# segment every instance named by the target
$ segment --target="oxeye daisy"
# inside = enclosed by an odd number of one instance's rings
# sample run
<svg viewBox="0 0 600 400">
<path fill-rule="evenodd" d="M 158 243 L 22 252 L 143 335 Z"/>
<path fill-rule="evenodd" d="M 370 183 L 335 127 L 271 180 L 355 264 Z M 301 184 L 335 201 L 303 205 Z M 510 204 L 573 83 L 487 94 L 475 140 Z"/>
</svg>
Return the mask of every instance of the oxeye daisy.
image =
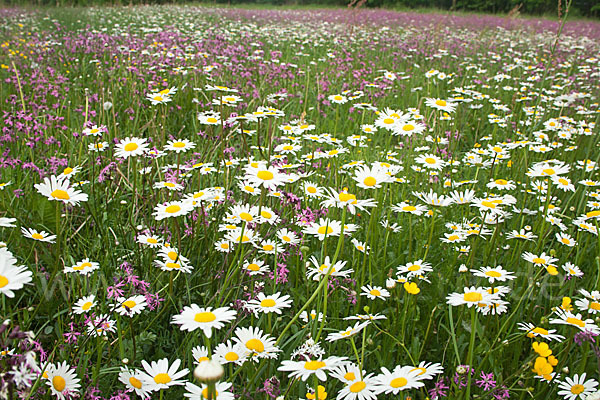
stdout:
<svg viewBox="0 0 600 400">
<path fill-rule="evenodd" d="M 275 344 L 275 339 L 269 335 L 264 333 L 258 328 L 251 327 L 247 328 L 240 327 L 235 330 L 234 334 L 235 336 L 233 340 L 244 347 L 247 355 L 254 360 L 257 360 L 261 358 L 277 358 L 277 353 L 281 351 Z"/>
<path fill-rule="evenodd" d="M 268 295 L 268 296 L 263 293 L 259 293 L 256 299 L 248 301 L 247 306 L 248 308 L 258 315 L 260 313 L 269 313 L 273 312 L 278 314 L 282 314 L 282 309 L 291 307 L 292 301 L 289 295 L 281 295 L 281 293 L 275 293 L 272 295 Z"/>
<path fill-rule="evenodd" d="M 339 277 L 346 278 L 353 272 L 352 268 L 344 269 L 347 263 L 346 261 L 338 261 L 332 265 L 331 261 L 329 256 L 326 256 L 322 263 L 321 263 L 312 255 L 307 264 L 308 268 L 307 273 L 307 278 L 317 281 L 328 274 L 332 277 Z"/>
<path fill-rule="evenodd" d="M 427 98 L 425 102 L 425 105 L 432 108 L 449 113 L 450 113 L 456 110 L 457 104 L 452 102 L 437 98 Z"/>
<path fill-rule="evenodd" d="M 88 150 L 92 152 L 102 152 L 106 150 L 109 146 L 108 142 L 102 141 L 95 143 L 90 143 L 88 146 Z"/>
<path fill-rule="evenodd" d="M 281 229 L 277 232 L 277 236 L 282 243 L 290 245 L 296 245 L 301 242 L 296 233 L 285 228 L 282 229 Z"/>
<path fill-rule="evenodd" d="M 436 363 L 421 361 L 418 366 L 414 367 L 413 370 L 418 370 L 418 376 L 417 374 L 418 379 L 423 380 L 428 380 L 432 379 L 437 375 L 443 373 L 444 369 L 440 363 Z"/>
<path fill-rule="evenodd" d="M 557 394 L 564 397 L 562 398 L 569 400 L 586 399 L 592 393 L 594 393 L 598 385 L 597 381 L 593 379 L 586 380 L 586 372 L 580 375 L 576 374 L 572 378 L 566 377 L 564 381 L 559 381 L 558 384 L 559 390 Z"/>
<path fill-rule="evenodd" d="M 74 304 L 73 311 L 76 314 L 81 314 L 89 312 L 90 310 L 96 306 L 95 296 L 93 295 L 88 295 L 90 296 L 85 296 L 80 299 Z"/>
<path fill-rule="evenodd" d="M 170 366 L 168 359 L 165 358 L 158 361 L 152 361 L 151 364 L 142 359 L 142 365 L 146 373 L 141 373 L 143 380 L 149 382 L 149 389 L 152 391 L 157 391 L 163 389 L 167 389 L 171 386 L 178 385 L 184 385 L 186 380 L 179 380 L 189 373 L 188 368 L 178 371 L 181 361 L 180 359 L 176 359 Z"/>
<path fill-rule="evenodd" d="M 300 315 L 299 317 L 303 322 L 308 323 L 310 318 L 311 321 L 317 320 L 318 322 L 322 321 L 323 317 L 323 313 L 319 312 L 317 314 L 317 311 L 313 309 L 309 312 L 303 311 Z"/>
<path fill-rule="evenodd" d="M 314 359 L 316 360 L 309 359 L 305 361 L 300 361 L 284 360 L 278 370 L 279 371 L 289 372 L 289 378 L 298 378 L 305 381 L 314 374 L 319 380 L 323 381 L 327 380 L 326 372 L 330 371 L 338 366 L 346 360 L 346 357 L 336 357 L 332 356 L 324 359 Z"/>
<path fill-rule="evenodd" d="M 558 232 L 555 235 L 556 240 L 561 244 L 566 246 L 571 247 L 575 246 L 577 243 L 573 237 L 566 233 Z"/>
<path fill-rule="evenodd" d="M 593 319 L 584 319 L 581 314 L 574 314 L 569 311 L 565 311 L 561 309 L 557 309 L 555 314 L 558 318 L 554 318 L 549 321 L 552 324 L 560 324 L 573 326 L 578 328 L 583 331 L 589 331 L 595 334 L 600 334 L 600 328 L 595 324 Z"/>
<path fill-rule="evenodd" d="M 136 240 L 138 243 L 146 245 L 152 248 L 158 248 L 162 246 L 163 240 L 159 237 L 160 236 L 143 234 L 138 236 Z"/>
<path fill-rule="evenodd" d="M 0 217 L 0 227 L 16 227 L 16 225 L 14 223 L 16 222 L 16 218 Z"/>
<path fill-rule="evenodd" d="M 393 177 L 387 173 L 387 171 L 380 167 L 374 166 L 370 168 L 366 166 L 359 166 L 355 172 L 353 179 L 357 182 L 357 186 L 364 189 L 372 189 L 381 188 L 383 183 L 391 182 L 393 181 Z"/>
<path fill-rule="evenodd" d="M 93 125 L 91 128 L 87 128 L 83 129 L 82 133 L 87 136 L 101 136 L 105 131 L 106 133 L 106 128 L 107 127 L 103 126 L 98 127 L 97 125 Z"/>
<path fill-rule="evenodd" d="M 403 201 L 391 207 L 391 211 L 402 213 L 408 213 L 416 215 L 421 215 L 428 210 L 425 206 L 419 204 L 415 205 L 413 205 L 407 202 Z"/>
<path fill-rule="evenodd" d="M 196 144 L 186 139 L 178 139 L 174 140 L 169 140 L 165 146 L 164 145 L 164 150 L 171 151 L 178 153 L 185 152 L 194 148 L 195 148 Z"/>
<path fill-rule="evenodd" d="M 238 365 L 242 365 L 246 360 L 246 353 L 245 347 L 238 343 L 234 344 L 229 340 L 225 343 L 221 343 L 215 347 L 214 352 L 214 357 L 219 363 L 224 365 L 230 363 L 234 363 Z"/>
<path fill-rule="evenodd" d="M 75 168 L 67 167 L 63 169 L 63 172 L 59 175 L 59 178 L 69 178 L 69 179 L 74 175 L 81 171 L 82 167 L 78 166 L 73 167 Z"/>
<path fill-rule="evenodd" d="M 146 95 L 146 99 L 150 101 L 152 105 L 166 104 L 167 103 L 173 100 L 172 99 L 171 97 L 165 94 L 161 94 L 160 92 L 155 92 L 157 93 L 150 93 Z"/>
<path fill-rule="evenodd" d="M 351 241 L 355 248 L 357 250 L 363 253 L 369 254 L 370 248 L 365 242 L 361 242 L 356 239 L 353 238 Z"/>
<path fill-rule="evenodd" d="M 284 184 L 283 175 L 273 166 L 260 165 L 256 168 L 250 167 L 246 169 L 245 179 L 253 185 L 257 187 L 263 187 L 266 189 L 275 190 L 279 186 Z"/>
<path fill-rule="evenodd" d="M 158 189 L 165 188 L 172 191 L 178 191 L 183 190 L 184 186 L 176 182 L 164 181 L 154 182 L 153 188 Z"/>
<path fill-rule="evenodd" d="M 115 156 L 119 158 L 128 159 L 126 158 L 138 156 L 144 154 L 148 149 L 147 139 L 144 138 L 128 137 L 119 142 L 115 147 Z"/>
<path fill-rule="evenodd" d="M 87 257 L 81 261 L 75 264 L 70 267 L 65 267 L 63 271 L 65 273 L 72 273 L 76 272 L 82 275 L 87 275 L 100 268 L 99 262 L 90 261 Z"/>
<path fill-rule="evenodd" d="M 489 303 L 499 297 L 495 294 L 491 295 L 488 291 L 481 287 L 465 287 L 463 293 L 451 293 L 446 297 L 447 303 L 453 306 L 457 306 L 461 305 L 466 304 L 469 308 L 480 303 Z"/>
<path fill-rule="evenodd" d="M 376 299 L 380 299 L 385 300 L 386 298 L 390 296 L 390 295 L 389 291 L 379 286 L 375 286 L 368 285 L 361 287 L 361 296 L 368 296 L 366 297 L 372 300 Z"/>
<path fill-rule="evenodd" d="M 158 204 L 154 209 L 153 215 L 157 221 L 167 218 L 181 216 L 185 215 L 190 212 L 193 208 L 192 203 L 185 201 L 173 201 L 166 203 L 162 204 Z"/>
<path fill-rule="evenodd" d="M 414 388 L 418 388 L 424 386 L 419 377 L 420 370 L 410 366 L 397 366 L 391 371 L 384 367 L 381 368 L 381 373 L 374 378 L 375 392 L 377 394 L 391 394 L 396 395 L 402 391 Z"/>
<path fill-rule="evenodd" d="M 184 397 L 193 400 L 203 400 L 211 398 L 214 400 L 234 400 L 235 398 L 234 394 L 228 390 L 231 388 L 232 384 L 228 382 L 216 382 L 214 389 L 214 398 L 209 393 L 208 385 L 204 384 L 200 387 L 190 382 L 186 382 L 186 386 L 185 387 L 187 391 L 184 395 Z"/>
<path fill-rule="evenodd" d="M 51 200 L 61 201 L 63 203 L 75 206 L 82 202 L 88 201 L 88 195 L 71 187 L 69 179 L 58 177 L 52 174 L 52 176 L 44 178 L 44 182 L 39 184 L 33 185 L 39 193 Z"/>
<path fill-rule="evenodd" d="M 407 274 L 407 277 L 419 276 L 427 273 L 433 270 L 430 263 L 425 262 L 421 259 L 408 263 L 404 265 L 400 265 L 397 269 L 397 274 Z"/>
<path fill-rule="evenodd" d="M 531 338 L 537 337 L 541 337 L 545 340 L 553 341 L 553 340 L 561 342 L 565 339 L 565 337 L 556 333 L 557 331 L 553 329 L 545 329 L 534 325 L 530 323 L 518 322 L 518 330 L 525 331 L 527 336 Z"/>
<path fill-rule="evenodd" d="M 471 271 L 475 276 L 484 278 L 488 279 L 490 285 L 496 281 L 501 282 L 508 280 L 512 280 L 516 278 L 512 272 L 506 270 L 501 266 L 494 267 L 483 267 L 477 270 L 472 269 Z"/>
<path fill-rule="evenodd" d="M 192 356 L 196 364 L 199 364 L 206 361 L 210 360 L 208 349 L 204 346 L 195 346 L 192 350 Z"/>
<path fill-rule="evenodd" d="M 522 253 L 522 258 L 538 267 L 546 267 L 555 263 L 559 259 L 549 256 L 544 253 L 537 255 L 527 252 Z"/>
<path fill-rule="evenodd" d="M 358 333 L 370 323 L 370 321 L 365 321 L 361 322 L 357 322 L 354 326 L 350 326 L 346 329 L 342 331 L 332 333 L 327 336 L 326 340 L 330 342 L 337 341 L 337 340 L 350 338 Z"/>
<path fill-rule="evenodd" d="M 43 231 L 36 231 L 38 230 L 22 227 L 21 230 L 24 236 L 27 238 L 33 239 L 39 241 L 51 243 L 55 243 L 56 235 L 51 235 L 50 233 Z"/>
<path fill-rule="evenodd" d="M 331 220 L 328 218 L 320 218 L 318 223 L 316 222 L 311 222 L 310 226 L 303 228 L 303 233 L 316 236 L 322 241 L 327 236 L 339 236 L 341 232 L 341 223 L 335 220 Z"/>
<path fill-rule="evenodd" d="M 213 328 L 216 330 L 220 329 L 227 323 L 231 322 L 236 317 L 236 311 L 232 310 L 228 307 L 221 307 L 213 310 L 212 307 L 203 308 L 196 305 L 195 303 L 190 306 L 185 306 L 181 314 L 173 316 L 171 323 L 173 324 L 180 325 L 181 330 L 193 331 L 200 328 L 209 339 L 211 337 Z"/>
<path fill-rule="evenodd" d="M 568 277 L 582 277 L 584 274 L 580 269 L 579 267 L 569 262 L 566 262 L 562 267 L 563 271 L 565 271 L 565 272 Z"/>
<path fill-rule="evenodd" d="M 133 371 L 126 367 L 121 367 L 119 375 L 119 381 L 125 385 L 127 393 L 133 391 L 139 396 L 144 399 L 150 397 L 151 392 L 149 389 L 149 383 L 143 380 L 142 373 L 138 370 Z"/>
<path fill-rule="evenodd" d="M 71 368 L 65 361 L 56 365 L 46 369 L 47 380 L 46 384 L 50 387 L 51 393 L 61 400 L 67 399 L 77 394 L 81 385 L 79 383 L 81 379 L 78 379 L 74 368 Z"/>
<path fill-rule="evenodd" d="M 142 312 L 146 308 L 147 304 L 145 296 L 141 295 L 135 295 L 127 298 L 125 297 L 118 297 L 117 302 L 114 306 L 116 312 L 121 315 L 125 315 L 131 317 Z"/>
<path fill-rule="evenodd" d="M 250 276 L 258 275 L 262 275 L 268 272 L 269 271 L 269 267 L 264 265 L 265 263 L 264 261 L 256 259 L 251 260 L 253 261 L 247 261 L 249 260 L 244 261 L 244 263 L 242 267 Z"/>
<path fill-rule="evenodd" d="M 0 293 L 1 293 L 10 298 L 14 298 L 14 291 L 22 289 L 24 285 L 32 282 L 32 272 L 28 270 L 25 266 L 16 266 L 17 261 L 9 250 L 5 248 L 0 248 Z"/>
</svg>

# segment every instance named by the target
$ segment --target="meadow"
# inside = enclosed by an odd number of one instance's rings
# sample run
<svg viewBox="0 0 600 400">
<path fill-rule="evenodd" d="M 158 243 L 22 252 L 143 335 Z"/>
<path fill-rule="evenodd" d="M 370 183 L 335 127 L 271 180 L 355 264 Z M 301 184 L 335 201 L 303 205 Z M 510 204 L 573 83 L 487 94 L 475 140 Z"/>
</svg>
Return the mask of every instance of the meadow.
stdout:
<svg viewBox="0 0 600 400">
<path fill-rule="evenodd" d="M 600 343 L 600 185 L 599 166 L 600 22 L 346 9 L 245 9 L 190 6 L 139 6 L 127 8 L 0 9 L 0 235 L 0 399 L 220 399 L 361 399 L 599 399 Z"/>
</svg>

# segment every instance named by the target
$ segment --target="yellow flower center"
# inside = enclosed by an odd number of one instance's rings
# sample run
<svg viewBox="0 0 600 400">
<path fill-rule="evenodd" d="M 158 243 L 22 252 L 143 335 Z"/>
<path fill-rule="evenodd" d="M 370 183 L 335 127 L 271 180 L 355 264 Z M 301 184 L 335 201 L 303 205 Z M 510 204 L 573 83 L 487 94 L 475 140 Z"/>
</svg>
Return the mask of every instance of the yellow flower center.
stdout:
<svg viewBox="0 0 600 400">
<path fill-rule="evenodd" d="M 166 384 L 170 382 L 171 382 L 171 377 L 166 373 L 158 373 L 154 378 L 155 383 L 160 384 Z"/>
<path fill-rule="evenodd" d="M 439 106 L 443 107 L 447 105 L 447 102 L 444 100 L 436 100 L 435 104 L 438 106 Z"/>
<path fill-rule="evenodd" d="M 267 181 L 268 180 L 272 180 L 274 177 L 273 173 L 265 170 L 266 171 L 260 171 L 256 174 L 259 179 Z"/>
<path fill-rule="evenodd" d="M 64 390 L 66 386 L 66 382 L 64 378 L 60 376 L 54 376 L 52 380 L 52 384 L 55 390 L 56 390 L 59 392 L 65 391 Z"/>
<path fill-rule="evenodd" d="M 286 242 L 290 242 L 291 240 L 292 239 L 288 236 L 284 236 L 283 235 L 282 240 Z"/>
<path fill-rule="evenodd" d="M 256 190 L 253 187 L 249 186 L 248 187 L 247 185 L 243 188 L 247 191 L 252 193 Z"/>
<path fill-rule="evenodd" d="M 376 289 L 372 289 L 369 293 L 374 296 L 380 296 L 381 294 L 381 292 L 380 291 Z"/>
<path fill-rule="evenodd" d="M 63 170 L 63 174 L 66 175 L 71 174 L 73 172 L 73 168 L 68 167 Z"/>
<path fill-rule="evenodd" d="M 171 262 L 167 262 L 166 264 L 165 262 L 165 266 L 170 269 L 177 269 L 181 268 L 180 264 Z"/>
<path fill-rule="evenodd" d="M 542 335 L 548 335 L 548 331 L 542 328 L 537 327 L 533 329 L 532 332 L 535 333 Z"/>
<path fill-rule="evenodd" d="M 89 262 L 84 262 L 83 264 L 77 265 L 73 267 L 73 270 L 79 271 L 83 270 L 88 267 L 90 267 L 93 265 Z"/>
<path fill-rule="evenodd" d="M 321 226 L 320 228 L 319 226 L 318 233 L 321 235 L 330 234 L 333 232 L 333 228 L 332 228 L 328 226 Z"/>
<path fill-rule="evenodd" d="M 335 95 L 334 98 L 337 102 L 338 101 L 342 100 L 342 96 L 338 95 Z"/>
<path fill-rule="evenodd" d="M 600 311 L 600 303 L 596 302 L 590 302 L 589 307 L 589 309 L 596 310 L 596 311 Z"/>
<path fill-rule="evenodd" d="M 293 146 L 289 145 L 285 145 L 283 148 L 283 150 L 290 151 L 288 150 L 293 150 Z"/>
<path fill-rule="evenodd" d="M 451 234 L 448 238 L 448 240 L 453 241 L 458 240 L 459 238 L 459 236 L 454 234 L 452 236 Z"/>
<path fill-rule="evenodd" d="M 556 173 L 554 169 L 550 168 L 546 168 L 548 169 L 543 169 L 542 171 L 544 175 L 554 175 Z"/>
<path fill-rule="evenodd" d="M 8 285 L 9 281 L 6 276 L 0 275 L 0 288 L 2 288 Z"/>
<path fill-rule="evenodd" d="M 195 314 L 194 321 L 200 323 L 206 323 L 214 321 L 216 319 L 216 315 L 214 313 L 210 312 L 200 312 Z"/>
<path fill-rule="evenodd" d="M 261 301 L 260 305 L 261 307 L 270 308 L 275 306 L 276 304 L 276 302 L 272 299 L 265 299 Z"/>
<path fill-rule="evenodd" d="M 184 148 L 186 146 L 184 142 L 182 142 L 178 141 L 178 142 L 173 143 L 173 147 L 178 148 Z"/>
<path fill-rule="evenodd" d="M 165 212 L 172 214 L 180 211 L 181 209 L 182 208 L 178 205 L 171 205 L 167 207 L 166 206 Z"/>
<path fill-rule="evenodd" d="M 157 239 L 153 238 L 147 238 L 147 243 L 154 244 L 158 243 Z"/>
<path fill-rule="evenodd" d="M 251 222 L 253 219 L 252 215 L 248 213 L 244 212 L 243 212 L 239 215 L 241 219 L 247 222 Z"/>
<path fill-rule="evenodd" d="M 395 122 L 396 121 L 392 118 L 385 118 L 383 121 L 384 124 L 394 124 Z"/>
<path fill-rule="evenodd" d="M 270 219 L 272 216 L 273 215 L 269 212 L 264 210 L 261 211 L 261 216 L 266 219 Z"/>
<path fill-rule="evenodd" d="M 208 399 L 209 399 L 208 387 L 207 387 L 202 390 L 202 394 L 203 398 Z M 217 392 L 215 388 L 214 395 L 216 397 L 211 397 L 214 398 L 218 398 L 218 390 Z"/>
<path fill-rule="evenodd" d="M 344 379 L 349 380 L 347 381 L 352 381 L 356 379 L 356 377 L 354 373 L 353 372 L 349 372 L 344 375 Z"/>
<path fill-rule="evenodd" d="M 366 388 L 366 383 L 363 381 L 359 381 L 354 383 L 349 387 L 350 392 L 355 393 L 357 393 L 361 391 Z"/>
<path fill-rule="evenodd" d="M 225 354 L 224 358 L 228 361 L 237 361 L 239 358 L 238 354 L 234 352 L 229 352 Z"/>
<path fill-rule="evenodd" d="M 136 303 L 132 300 L 128 300 L 122 303 L 122 307 L 125 308 L 131 309 L 136 306 Z"/>
<path fill-rule="evenodd" d="M 408 271 L 415 272 L 415 271 L 419 271 L 421 269 L 420 265 L 412 264 L 414 265 L 412 265 L 408 267 Z"/>
<path fill-rule="evenodd" d="M 65 191 L 60 189 L 58 189 L 51 192 L 51 196 L 54 198 L 62 200 L 69 200 L 70 198 L 69 194 Z"/>
<path fill-rule="evenodd" d="M 134 377 L 130 377 L 129 380 L 130 384 L 137 389 L 141 389 L 142 385 L 142 382 L 138 379 Z"/>
<path fill-rule="evenodd" d="M 307 370 L 313 370 L 311 371 L 317 370 L 326 366 L 326 363 L 322 361 L 316 360 L 310 360 L 312 361 L 305 362 L 304 367 Z"/>
<path fill-rule="evenodd" d="M 486 276 L 496 278 L 501 277 L 501 273 L 497 272 L 499 271 L 492 270 L 491 271 L 487 271 L 485 274 Z"/>
<path fill-rule="evenodd" d="M 532 262 L 535 264 L 546 264 L 546 260 L 542 258 L 538 257 L 536 257 L 532 259 Z"/>
<path fill-rule="evenodd" d="M 248 340 L 245 345 L 250 350 L 252 350 L 258 353 L 262 353 L 265 349 L 263 343 L 258 339 L 253 338 L 253 339 Z"/>
<path fill-rule="evenodd" d="M 41 240 L 45 237 L 39 233 L 35 232 L 37 233 L 34 233 L 30 236 L 34 239 Z"/>
<path fill-rule="evenodd" d="M 431 165 L 436 163 L 436 160 L 435 159 L 431 157 L 426 157 L 424 161 L 427 163 Z"/>
<path fill-rule="evenodd" d="M 600 216 L 600 210 L 596 210 L 586 213 L 586 217 L 590 218 L 595 217 L 596 217 Z"/>
<path fill-rule="evenodd" d="M 390 382 L 390 386 L 393 388 L 398 388 L 403 387 L 408 383 L 407 379 L 403 377 L 398 377 L 400 378 L 395 378 Z"/>
<path fill-rule="evenodd" d="M 254 263 L 252 263 L 247 266 L 248 271 L 249 270 L 254 271 L 259 271 L 260 268 L 258 264 Z"/>
<path fill-rule="evenodd" d="M 585 389 L 585 387 L 584 386 L 580 384 L 575 384 L 577 385 L 573 385 L 570 390 L 572 394 L 577 395 L 578 395 L 584 391 Z"/>
<path fill-rule="evenodd" d="M 317 189 L 315 187 L 309 186 L 311 187 L 307 187 L 307 189 L 306 189 L 309 193 L 313 194 L 317 192 Z"/>
<path fill-rule="evenodd" d="M 263 246 L 263 250 L 268 251 L 270 251 L 274 249 L 274 246 L 273 246 L 269 244 L 267 245 L 265 245 Z"/>
<path fill-rule="evenodd" d="M 568 317 L 566 320 L 567 323 L 575 325 L 581 328 L 585 327 L 585 323 L 580 319 L 572 317 Z"/>
<path fill-rule="evenodd" d="M 368 176 L 370 177 L 365 178 L 363 182 L 364 184 L 365 185 L 371 187 L 376 185 L 377 183 L 376 179 L 374 177 Z"/>
<path fill-rule="evenodd" d="M 464 300 L 468 302 L 478 302 L 482 300 L 483 298 L 482 294 L 478 292 L 468 292 L 463 295 Z"/>
<path fill-rule="evenodd" d="M 217 119 L 213 117 L 208 117 L 207 120 L 207 122 L 212 123 L 217 123 Z"/>
<path fill-rule="evenodd" d="M 84 303 L 82 307 L 82 310 L 87 311 L 92 307 L 93 303 L 88 301 L 89 302 Z"/>
<path fill-rule="evenodd" d="M 130 143 L 129 143 L 124 146 L 124 150 L 128 152 L 136 151 L 135 150 L 139 147 L 137 143 L 132 143 L 134 142 Z"/>
</svg>

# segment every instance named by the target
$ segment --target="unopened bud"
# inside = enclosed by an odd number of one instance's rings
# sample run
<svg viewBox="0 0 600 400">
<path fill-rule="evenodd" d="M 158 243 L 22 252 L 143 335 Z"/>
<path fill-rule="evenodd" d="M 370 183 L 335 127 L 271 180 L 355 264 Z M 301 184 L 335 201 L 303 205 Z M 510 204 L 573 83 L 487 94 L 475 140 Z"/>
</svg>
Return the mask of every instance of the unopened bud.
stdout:
<svg viewBox="0 0 600 400">
<path fill-rule="evenodd" d="M 200 363 L 194 370 L 194 377 L 202 382 L 215 382 L 219 380 L 223 377 L 224 373 L 224 369 L 220 363 L 214 360 L 209 360 Z"/>
</svg>

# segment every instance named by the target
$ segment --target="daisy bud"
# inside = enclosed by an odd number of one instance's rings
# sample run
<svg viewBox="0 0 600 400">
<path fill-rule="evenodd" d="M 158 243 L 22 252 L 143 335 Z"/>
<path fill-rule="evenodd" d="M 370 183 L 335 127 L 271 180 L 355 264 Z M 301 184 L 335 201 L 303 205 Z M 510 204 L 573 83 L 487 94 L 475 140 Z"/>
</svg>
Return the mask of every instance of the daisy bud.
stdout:
<svg viewBox="0 0 600 400">
<path fill-rule="evenodd" d="M 569 370 L 568 366 L 566 366 L 562 368 L 562 372 L 566 374 L 569 374 Z"/>
<path fill-rule="evenodd" d="M 551 249 L 549 252 L 549 254 L 553 257 L 557 255 L 555 254 L 557 254 L 555 249 Z"/>
<path fill-rule="evenodd" d="M 396 281 L 394 279 L 390 278 L 389 277 L 386 281 L 386 288 L 389 289 L 394 289 L 396 285 Z"/>
<path fill-rule="evenodd" d="M 142 230 L 143 229 L 143 225 L 137 225 L 136 228 L 138 230 Z"/>
<path fill-rule="evenodd" d="M 465 264 L 461 264 L 461 266 L 459 268 L 459 272 L 463 273 L 468 271 L 468 269 Z"/>
<path fill-rule="evenodd" d="M 104 103 L 103 106 L 104 111 L 108 111 L 112 108 L 113 104 L 112 103 L 107 101 L 107 102 Z"/>
<path fill-rule="evenodd" d="M 122 361 L 123 364 L 128 364 L 129 362 L 130 361 L 126 358 L 125 357 Z"/>
<path fill-rule="evenodd" d="M 302 253 L 306 253 L 310 250 L 309 247 L 305 246 L 301 246 L 300 249 L 300 250 Z"/>
<path fill-rule="evenodd" d="M 202 382 L 215 382 L 221 379 L 224 374 L 224 370 L 220 363 L 214 360 L 209 360 L 199 364 L 194 371 L 194 377 Z"/>
<path fill-rule="evenodd" d="M 363 312 L 369 313 L 370 309 L 370 307 L 368 306 L 364 306 L 363 310 L 365 311 Z"/>
<path fill-rule="evenodd" d="M 123 204 L 127 204 L 127 201 L 126 200 L 122 200 L 121 199 L 120 204 L 125 205 Z"/>
</svg>

